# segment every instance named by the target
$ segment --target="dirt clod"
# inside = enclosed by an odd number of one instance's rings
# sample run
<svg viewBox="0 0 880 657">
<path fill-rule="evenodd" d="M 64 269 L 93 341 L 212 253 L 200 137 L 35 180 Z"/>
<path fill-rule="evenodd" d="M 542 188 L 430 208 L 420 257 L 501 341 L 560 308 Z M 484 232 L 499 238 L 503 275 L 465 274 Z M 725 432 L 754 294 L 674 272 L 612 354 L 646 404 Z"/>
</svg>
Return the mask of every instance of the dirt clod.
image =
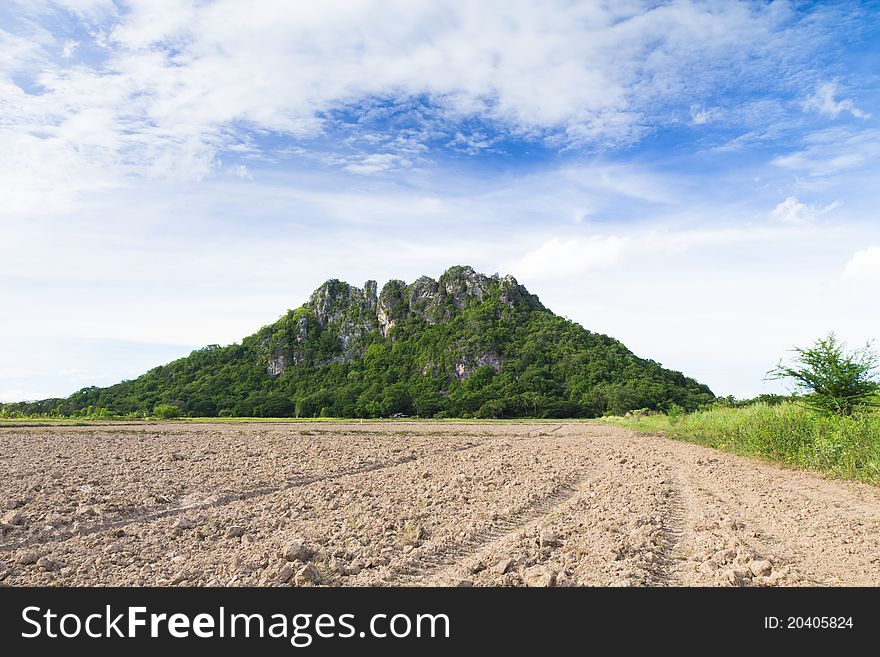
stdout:
<svg viewBox="0 0 880 657">
<path fill-rule="evenodd" d="M 39 552 L 31 551 L 25 551 L 20 554 L 17 560 L 19 564 L 24 565 L 33 565 L 37 563 L 42 556 Z"/>
<path fill-rule="evenodd" d="M 50 572 L 56 570 L 58 566 L 56 562 L 47 557 L 43 556 L 37 560 L 36 565 L 43 570 Z"/>
<path fill-rule="evenodd" d="M 551 587 L 556 585 L 557 573 L 546 567 L 542 566 L 534 566 L 524 570 L 522 578 L 526 585 L 532 587 Z"/>
<path fill-rule="evenodd" d="M 301 561 L 305 561 L 312 557 L 314 553 L 312 549 L 305 545 L 305 542 L 300 540 L 296 540 L 287 544 L 284 549 L 282 554 L 283 558 L 290 562 Z"/>
<path fill-rule="evenodd" d="M 503 559 L 494 565 L 491 570 L 494 573 L 498 575 L 503 575 L 509 571 L 513 567 L 514 563 L 513 560 L 508 558 L 509 559 Z"/>
<path fill-rule="evenodd" d="M 299 569 L 295 575 L 294 582 L 297 586 L 316 583 L 321 580 L 319 572 L 315 565 L 310 563 Z"/>
<path fill-rule="evenodd" d="M 773 570 L 771 562 L 767 560 L 758 560 L 750 562 L 750 570 L 754 577 L 763 576 L 769 576 Z"/>
<path fill-rule="evenodd" d="M 23 516 L 18 510 L 13 510 L 6 513 L 0 518 L 3 524 L 14 526 L 22 524 L 23 520 Z"/>
</svg>

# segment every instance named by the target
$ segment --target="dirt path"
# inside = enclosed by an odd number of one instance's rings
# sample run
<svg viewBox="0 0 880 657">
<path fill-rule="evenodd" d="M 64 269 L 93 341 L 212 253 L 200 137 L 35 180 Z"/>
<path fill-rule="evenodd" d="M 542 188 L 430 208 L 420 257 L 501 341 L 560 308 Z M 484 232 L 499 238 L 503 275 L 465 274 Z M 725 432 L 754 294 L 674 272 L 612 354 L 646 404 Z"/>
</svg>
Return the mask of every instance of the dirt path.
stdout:
<svg viewBox="0 0 880 657">
<path fill-rule="evenodd" d="M 484 585 L 715 586 L 880 585 L 880 489 L 780 468 L 689 444 L 590 423 L 354 423 L 0 428 L 0 584 L 241 585 L 302 584 L 312 579 L 328 585 Z"/>
</svg>

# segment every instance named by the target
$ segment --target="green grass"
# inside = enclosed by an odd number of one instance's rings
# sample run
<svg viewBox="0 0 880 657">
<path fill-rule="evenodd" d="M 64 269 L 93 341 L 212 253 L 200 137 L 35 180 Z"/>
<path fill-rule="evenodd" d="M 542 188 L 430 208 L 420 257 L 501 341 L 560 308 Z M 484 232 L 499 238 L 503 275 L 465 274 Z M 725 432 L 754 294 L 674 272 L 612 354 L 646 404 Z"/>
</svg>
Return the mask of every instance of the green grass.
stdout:
<svg viewBox="0 0 880 657">
<path fill-rule="evenodd" d="M 604 418 L 609 422 L 643 432 L 656 433 L 743 455 L 759 457 L 798 468 L 819 470 L 840 477 L 880 484 L 880 413 L 867 411 L 848 417 L 822 415 L 795 403 L 788 402 L 772 406 L 760 403 L 743 408 L 716 408 L 673 417 L 662 415 Z"/>
</svg>

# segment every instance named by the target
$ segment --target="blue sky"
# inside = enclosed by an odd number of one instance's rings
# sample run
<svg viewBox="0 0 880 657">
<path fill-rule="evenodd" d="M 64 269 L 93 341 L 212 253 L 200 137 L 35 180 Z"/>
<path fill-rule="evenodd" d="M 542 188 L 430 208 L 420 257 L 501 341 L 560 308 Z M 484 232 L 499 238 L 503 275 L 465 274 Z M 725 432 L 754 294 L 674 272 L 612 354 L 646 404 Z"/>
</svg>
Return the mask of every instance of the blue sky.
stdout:
<svg viewBox="0 0 880 657">
<path fill-rule="evenodd" d="M 743 396 L 781 389 L 762 377 L 787 350 L 833 330 L 854 346 L 878 337 L 880 266 L 880 169 L 880 7 L 877 3 L 699 2 L 286 2 L 38 0 L 4 3 L 0 10 L 0 264 L 0 400 L 43 398 L 129 378 L 205 344 L 234 342 L 299 304 L 327 277 L 360 283 L 438 274 L 455 263 L 514 275 L 552 309 L 594 330 L 616 336 L 636 352 L 707 382 L 716 393 Z"/>
</svg>

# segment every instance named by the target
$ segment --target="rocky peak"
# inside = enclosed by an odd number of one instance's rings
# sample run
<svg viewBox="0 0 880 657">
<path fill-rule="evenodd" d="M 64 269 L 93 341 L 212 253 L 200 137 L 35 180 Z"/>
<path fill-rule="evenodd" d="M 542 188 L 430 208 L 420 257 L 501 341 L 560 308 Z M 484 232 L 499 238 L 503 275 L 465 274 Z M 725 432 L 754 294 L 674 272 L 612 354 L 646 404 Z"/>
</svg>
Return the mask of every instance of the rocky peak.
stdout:
<svg viewBox="0 0 880 657">
<path fill-rule="evenodd" d="M 327 281 L 314 292 L 308 305 L 323 328 L 346 317 L 351 328 L 357 328 L 361 333 L 377 326 L 383 336 L 407 317 L 414 316 L 431 324 L 450 320 L 450 309 L 461 309 L 473 302 L 482 303 L 492 289 L 497 289 L 502 303 L 512 305 L 527 301 L 533 308 L 543 308 L 537 298 L 532 295 L 511 276 L 487 276 L 477 272 L 471 266 L 454 266 L 445 271 L 437 281 L 424 275 L 409 285 L 398 279 L 389 280 L 378 294 L 376 281 L 367 281 L 362 289 L 334 279 Z"/>
<path fill-rule="evenodd" d="M 378 299 L 377 312 L 377 319 L 382 336 L 387 335 L 388 331 L 406 316 L 408 309 L 407 286 L 404 281 L 395 279 L 387 282 L 383 287 Z"/>
<path fill-rule="evenodd" d="M 314 291 L 311 296 L 308 306 L 322 327 L 338 321 L 344 317 L 355 317 L 365 320 L 375 311 L 377 302 L 376 290 L 378 286 L 374 280 L 367 281 L 362 289 L 336 279 L 332 279 L 327 281 Z"/>
<path fill-rule="evenodd" d="M 439 287 L 449 296 L 456 307 L 462 307 L 469 298 L 475 298 L 478 302 L 482 301 L 484 296 L 488 291 L 493 279 L 477 272 L 471 266 L 455 266 L 447 270 L 439 279 Z M 493 280 L 497 283 L 497 277 Z"/>
<path fill-rule="evenodd" d="M 503 304 L 511 306 L 526 303 L 531 309 L 543 309 L 541 303 L 511 276 L 486 276 L 467 266 L 453 266 L 442 274 L 438 281 L 424 275 L 408 286 L 404 281 L 395 279 L 388 281 L 377 295 L 377 283 L 369 279 L 361 289 L 336 279 L 329 280 L 317 288 L 304 308 L 316 321 L 318 326 L 312 327 L 305 315 L 300 316 L 286 348 L 273 351 L 270 355 L 267 371 L 274 376 L 280 375 L 291 363 L 301 362 L 308 357 L 305 347 L 309 337 L 329 331 L 337 338 L 341 354 L 332 358 L 346 360 L 356 356 L 357 339 L 372 331 L 377 331 L 385 338 L 393 328 L 412 317 L 432 325 L 450 321 L 456 312 L 474 303 L 482 303 L 494 292 Z M 469 362 L 465 369 L 472 369 Z M 498 365 L 478 362 L 477 366 L 484 364 Z"/>
<path fill-rule="evenodd" d="M 374 280 L 369 280 L 365 282 L 363 290 L 365 301 L 369 307 L 375 307 L 377 298 L 377 282 Z"/>
</svg>

